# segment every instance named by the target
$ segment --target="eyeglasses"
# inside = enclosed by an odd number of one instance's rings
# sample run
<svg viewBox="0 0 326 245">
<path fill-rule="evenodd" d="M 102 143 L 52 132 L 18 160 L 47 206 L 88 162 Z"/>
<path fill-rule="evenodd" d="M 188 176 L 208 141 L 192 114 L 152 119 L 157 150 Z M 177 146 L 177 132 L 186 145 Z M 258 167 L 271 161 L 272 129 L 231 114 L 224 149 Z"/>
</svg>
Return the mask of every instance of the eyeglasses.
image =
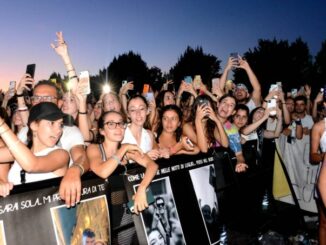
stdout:
<svg viewBox="0 0 326 245">
<path fill-rule="evenodd" d="M 160 208 L 164 208 L 165 204 L 163 202 L 161 203 L 156 203 L 157 207 Z"/>
<path fill-rule="evenodd" d="M 39 96 L 35 95 L 31 97 L 31 99 L 33 103 L 46 102 L 54 102 L 52 101 L 57 99 L 57 97 L 51 96 Z"/>
<path fill-rule="evenodd" d="M 116 129 L 118 125 L 120 127 L 118 128 L 124 129 L 128 126 L 127 125 L 125 122 L 121 122 L 107 121 L 109 122 L 105 122 L 104 125 L 107 125 L 109 129 Z"/>
</svg>

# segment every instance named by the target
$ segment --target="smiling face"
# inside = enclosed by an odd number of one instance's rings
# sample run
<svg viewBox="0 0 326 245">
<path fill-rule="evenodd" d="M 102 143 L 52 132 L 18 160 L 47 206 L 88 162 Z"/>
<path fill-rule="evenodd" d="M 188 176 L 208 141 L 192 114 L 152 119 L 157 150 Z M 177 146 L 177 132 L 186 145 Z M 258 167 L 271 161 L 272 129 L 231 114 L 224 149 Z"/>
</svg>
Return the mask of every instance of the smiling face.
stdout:
<svg viewBox="0 0 326 245">
<path fill-rule="evenodd" d="M 52 147 L 56 145 L 60 138 L 62 134 L 63 130 L 63 119 L 59 119 L 54 121 L 45 120 L 41 120 L 37 123 L 36 121 L 32 122 L 30 126 L 33 132 L 33 135 L 36 135 L 37 139 L 38 140 L 33 139 L 33 143 L 38 142 L 40 147 Z"/>
<path fill-rule="evenodd" d="M 264 108 L 261 108 L 257 109 L 254 113 L 252 118 L 253 122 L 257 122 L 258 121 L 264 116 L 265 110 Z"/>
<path fill-rule="evenodd" d="M 164 131 L 168 133 L 174 133 L 176 130 L 180 125 L 181 124 L 179 116 L 176 111 L 172 110 L 169 110 L 165 111 L 162 117 L 162 121 L 163 131 Z"/>
<path fill-rule="evenodd" d="M 107 140 L 114 142 L 120 142 L 124 139 L 125 128 L 121 125 L 125 125 L 124 121 L 121 115 L 117 113 L 111 112 L 107 114 L 106 114 L 103 120 L 103 128 L 100 129 L 100 134 L 104 136 Z"/>
<path fill-rule="evenodd" d="M 128 115 L 130 119 L 132 124 L 137 125 L 135 126 L 143 127 L 144 123 L 145 123 L 148 112 L 146 102 L 145 104 L 144 100 L 139 97 L 137 97 L 130 100 L 128 106 Z"/>
<path fill-rule="evenodd" d="M 162 235 L 156 228 L 155 230 L 151 231 L 151 232 L 148 236 L 149 245 L 164 245 L 166 244 Z"/>
<path fill-rule="evenodd" d="M 61 108 L 62 112 L 67 113 L 65 114 L 73 115 L 71 116 L 77 115 L 78 111 L 78 107 L 77 100 L 75 96 L 68 92 L 69 93 L 65 93 L 62 100 L 63 100 L 63 103 Z"/>
<path fill-rule="evenodd" d="M 288 109 L 289 113 L 292 113 L 294 110 L 294 100 L 291 98 L 287 98 L 286 101 L 286 108 Z"/>
<path fill-rule="evenodd" d="M 235 105 L 236 107 L 236 102 L 234 98 L 232 97 L 225 97 L 225 98 L 221 100 L 218 106 L 218 111 L 217 109 L 218 115 L 218 116 L 226 120 L 227 119 L 234 113 Z"/>
<path fill-rule="evenodd" d="M 243 101 L 247 99 L 249 95 L 248 91 L 246 89 L 242 88 L 236 88 L 234 94 L 234 95 L 238 102 L 239 101 Z"/>
<path fill-rule="evenodd" d="M 241 109 L 238 109 L 236 113 L 233 117 L 233 121 L 237 128 L 239 129 L 243 127 L 247 124 L 248 120 L 248 115 L 246 111 Z"/>
<path fill-rule="evenodd" d="M 114 111 L 120 112 L 121 110 L 121 104 L 118 98 L 115 94 L 109 93 L 108 93 L 103 96 L 103 111 L 105 112 L 113 110 Z"/>
</svg>

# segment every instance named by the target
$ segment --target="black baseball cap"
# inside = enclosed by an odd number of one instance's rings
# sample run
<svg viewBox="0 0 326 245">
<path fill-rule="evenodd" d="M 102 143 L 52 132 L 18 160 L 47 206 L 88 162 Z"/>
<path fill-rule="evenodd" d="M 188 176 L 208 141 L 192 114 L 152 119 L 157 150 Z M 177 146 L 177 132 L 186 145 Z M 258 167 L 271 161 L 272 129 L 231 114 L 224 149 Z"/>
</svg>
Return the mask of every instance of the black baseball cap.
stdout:
<svg viewBox="0 0 326 245">
<path fill-rule="evenodd" d="M 28 120 L 28 125 L 30 125 L 33 121 L 38 120 L 42 120 L 42 119 L 51 121 L 55 121 L 62 118 L 63 120 L 63 124 L 67 126 L 72 126 L 74 123 L 73 117 L 69 115 L 62 112 L 57 106 L 57 105 L 51 102 L 41 102 L 31 108 Z"/>
</svg>

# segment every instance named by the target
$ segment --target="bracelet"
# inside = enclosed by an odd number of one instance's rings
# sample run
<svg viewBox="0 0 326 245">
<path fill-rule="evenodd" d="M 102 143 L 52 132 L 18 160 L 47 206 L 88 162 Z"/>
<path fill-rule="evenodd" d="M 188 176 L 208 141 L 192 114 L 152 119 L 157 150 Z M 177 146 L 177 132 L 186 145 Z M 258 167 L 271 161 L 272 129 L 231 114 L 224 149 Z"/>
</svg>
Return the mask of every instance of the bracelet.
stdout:
<svg viewBox="0 0 326 245">
<path fill-rule="evenodd" d="M 78 167 L 80 170 L 80 175 L 82 176 L 83 175 L 85 171 L 83 166 L 81 164 L 77 163 L 74 163 L 70 166 L 73 167 Z"/>
<path fill-rule="evenodd" d="M 268 103 L 268 102 L 265 98 L 263 101 L 267 103 Z"/>
<path fill-rule="evenodd" d="M 24 97 L 24 96 L 23 92 L 22 94 L 16 94 L 16 97 Z"/>
<path fill-rule="evenodd" d="M 71 70 L 67 70 L 67 73 L 72 71 L 76 71 L 75 70 L 73 67 Z"/>
<path fill-rule="evenodd" d="M 13 149 L 17 147 L 18 143 L 22 142 L 18 139 L 10 146 L 8 146 L 8 149 L 11 153 Z"/>
<path fill-rule="evenodd" d="M 78 111 L 78 114 L 86 115 L 87 114 L 86 110 L 85 112 Z"/>
<path fill-rule="evenodd" d="M 116 161 L 118 165 L 121 165 L 121 160 L 117 157 L 119 156 L 113 155 L 110 157 L 112 158 Z"/>
<path fill-rule="evenodd" d="M 78 78 L 78 76 L 74 75 L 76 76 L 69 77 L 69 80 L 76 78 Z"/>
</svg>

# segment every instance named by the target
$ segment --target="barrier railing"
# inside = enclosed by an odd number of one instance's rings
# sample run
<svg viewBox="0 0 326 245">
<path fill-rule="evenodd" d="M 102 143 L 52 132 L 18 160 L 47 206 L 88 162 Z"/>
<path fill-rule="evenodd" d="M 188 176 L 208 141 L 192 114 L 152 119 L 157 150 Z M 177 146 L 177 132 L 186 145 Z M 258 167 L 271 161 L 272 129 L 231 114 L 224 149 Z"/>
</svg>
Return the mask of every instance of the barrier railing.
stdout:
<svg viewBox="0 0 326 245">
<path fill-rule="evenodd" d="M 202 241 L 202 244 L 215 244 L 220 240 L 225 224 L 232 225 L 245 212 L 249 215 L 258 207 L 263 189 L 256 185 L 260 179 L 259 174 L 238 174 L 234 172 L 235 161 L 233 155 L 226 151 L 213 152 L 191 156 L 180 155 L 167 159 L 157 161 L 160 167 L 155 178 L 149 188 L 153 194 L 154 202 L 140 215 L 130 214 L 126 204 L 132 197 L 143 176 L 143 168 L 129 169 L 127 175 L 116 173 L 105 180 L 100 179 L 90 173 L 83 177 L 82 186 L 82 201 L 77 206 L 67 209 L 57 193 L 60 179 L 54 179 L 15 187 L 10 196 L 0 199 L 0 244 L 82 244 L 83 239 L 101 240 L 108 244 L 150 244 L 155 240 L 160 240 L 166 244 L 193 244 L 194 239 Z M 247 220 L 248 224 L 253 221 Z"/>
</svg>

